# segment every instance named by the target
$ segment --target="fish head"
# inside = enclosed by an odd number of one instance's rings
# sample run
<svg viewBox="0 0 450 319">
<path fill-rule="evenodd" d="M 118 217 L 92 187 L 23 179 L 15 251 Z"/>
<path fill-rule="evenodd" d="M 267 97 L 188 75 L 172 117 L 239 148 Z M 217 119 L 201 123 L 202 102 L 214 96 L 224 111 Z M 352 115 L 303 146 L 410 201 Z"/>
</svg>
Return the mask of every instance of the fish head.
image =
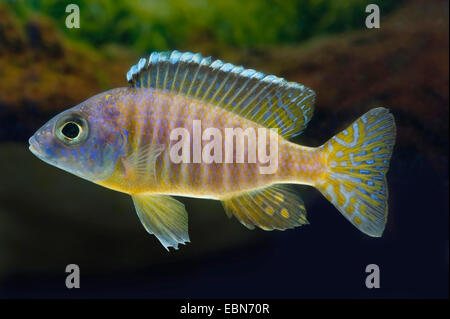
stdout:
<svg viewBox="0 0 450 319">
<path fill-rule="evenodd" d="M 32 153 L 42 160 L 50 164 L 80 177 L 94 182 L 98 182 L 107 179 L 114 171 L 118 159 L 122 152 L 124 141 L 123 134 L 117 124 L 118 112 L 113 103 L 109 102 L 107 97 L 112 95 L 106 92 L 93 97 L 82 103 L 55 116 L 39 129 L 35 133 L 29 140 L 29 148 Z"/>
</svg>

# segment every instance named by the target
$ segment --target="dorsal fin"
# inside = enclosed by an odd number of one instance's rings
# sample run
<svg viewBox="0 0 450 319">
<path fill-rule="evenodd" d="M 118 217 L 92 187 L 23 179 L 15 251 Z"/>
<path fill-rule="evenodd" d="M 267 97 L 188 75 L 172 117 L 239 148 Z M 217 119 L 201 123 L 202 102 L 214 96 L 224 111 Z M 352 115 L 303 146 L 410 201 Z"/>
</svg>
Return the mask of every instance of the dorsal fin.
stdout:
<svg viewBox="0 0 450 319">
<path fill-rule="evenodd" d="M 201 54 L 183 53 L 176 51 L 170 52 L 153 52 L 148 59 L 142 58 L 139 63 L 131 67 L 127 75 L 127 79 L 131 86 L 164 90 L 186 95 L 226 109 L 264 126 L 278 128 L 281 136 L 288 138 L 300 134 L 312 117 L 315 98 L 315 92 L 299 83 L 289 82 L 273 75 L 268 75 L 218 60 L 213 61 L 210 57 L 204 58 Z"/>
</svg>

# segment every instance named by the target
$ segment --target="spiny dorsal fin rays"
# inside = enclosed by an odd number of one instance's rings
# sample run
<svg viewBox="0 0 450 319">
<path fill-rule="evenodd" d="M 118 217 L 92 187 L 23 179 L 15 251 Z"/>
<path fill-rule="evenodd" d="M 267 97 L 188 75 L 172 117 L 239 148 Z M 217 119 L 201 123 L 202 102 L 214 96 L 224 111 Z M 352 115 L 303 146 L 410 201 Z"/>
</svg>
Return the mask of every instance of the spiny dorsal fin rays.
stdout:
<svg viewBox="0 0 450 319">
<path fill-rule="evenodd" d="M 306 126 L 312 116 L 315 98 L 315 92 L 300 84 L 287 81 L 281 78 L 238 66 L 218 60 L 213 61 L 210 57 L 204 58 L 201 54 L 183 53 L 176 51 L 170 52 L 153 52 L 148 59 L 143 58 L 128 71 L 127 78 L 132 87 L 150 88 L 169 91 L 179 94 L 183 94 L 228 110 L 266 127 L 273 128 L 278 128 L 279 133 L 286 138 L 300 134 Z"/>
</svg>

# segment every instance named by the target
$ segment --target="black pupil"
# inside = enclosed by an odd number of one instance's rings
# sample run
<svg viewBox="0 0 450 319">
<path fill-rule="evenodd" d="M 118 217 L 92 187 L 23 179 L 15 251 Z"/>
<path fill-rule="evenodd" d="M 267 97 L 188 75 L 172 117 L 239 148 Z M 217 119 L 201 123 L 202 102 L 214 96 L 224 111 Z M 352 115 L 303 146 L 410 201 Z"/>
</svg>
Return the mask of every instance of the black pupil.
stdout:
<svg viewBox="0 0 450 319">
<path fill-rule="evenodd" d="M 72 138 L 71 139 L 75 138 L 79 135 L 80 131 L 78 125 L 72 122 L 68 122 L 70 123 L 66 123 L 62 129 L 62 134 L 68 138 Z"/>
</svg>

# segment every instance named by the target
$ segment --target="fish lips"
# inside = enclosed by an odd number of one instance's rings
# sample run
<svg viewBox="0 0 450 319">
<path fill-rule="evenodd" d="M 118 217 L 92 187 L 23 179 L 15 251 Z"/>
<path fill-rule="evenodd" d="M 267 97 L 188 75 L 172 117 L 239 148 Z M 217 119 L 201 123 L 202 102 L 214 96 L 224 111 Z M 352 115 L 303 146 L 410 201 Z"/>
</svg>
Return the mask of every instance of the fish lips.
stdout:
<svg viewBox="0 0 450 319">
<path fill-rule="evenodd" d="M 42 153 L 41 148 L 39 142 L 37 141 L 35 136 L 33 135 L 29 140 L 29 149 L 34 155 L 43 160 L 45 160 L 46 159 L 43 152 Z"/>
</svg>

